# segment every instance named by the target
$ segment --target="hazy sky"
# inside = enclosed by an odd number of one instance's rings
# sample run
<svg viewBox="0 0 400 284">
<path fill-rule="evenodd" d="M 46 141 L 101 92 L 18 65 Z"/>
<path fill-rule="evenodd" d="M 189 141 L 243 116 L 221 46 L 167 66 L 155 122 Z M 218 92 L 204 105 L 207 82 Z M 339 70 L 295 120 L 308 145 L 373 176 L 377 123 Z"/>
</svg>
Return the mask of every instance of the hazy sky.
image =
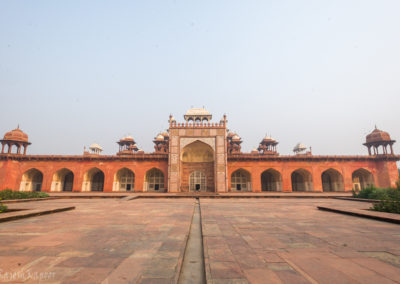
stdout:
<svg viewBox="0 0 400 284">
<path fill-rule="evenodd" d="M 118 151 L 117 139 L 129 134 L 134 137 L 140 147 L 147 152 L 153 151 L 153 139 L 158 132 L 168 127 L 168 117 L 171 112 L 178 121 L 183 121 L 183 115 L 191 106 L 206 107 L 218 122 L 225 112 L 228 118 L 228 127 L 242 136 L 244 152 L 255 148 L 266 133 L 279 140 L 278 150 L 282 154 L 291 154 L 294 145 L 299 141 L 313 147 L 313 154 L 366 154 L 368 150 L 362 144 L 375 124 L 400 142 L 399 112 L 400 96 L 400 0 L 351 0 L 235 1 L 231 0 L 193 1 L 108 1 L 0 0 L 0 135 L 20 125 L 21 129 L 27 133 L 32 144 L 28 150 L 28 154 L 81 154 L 84 146 L 96 142 L 103 146 L 105 154 L 114 154 Z M 400 153 L 400 143 L 396 143 L 395 152 Z"/>
</svg>

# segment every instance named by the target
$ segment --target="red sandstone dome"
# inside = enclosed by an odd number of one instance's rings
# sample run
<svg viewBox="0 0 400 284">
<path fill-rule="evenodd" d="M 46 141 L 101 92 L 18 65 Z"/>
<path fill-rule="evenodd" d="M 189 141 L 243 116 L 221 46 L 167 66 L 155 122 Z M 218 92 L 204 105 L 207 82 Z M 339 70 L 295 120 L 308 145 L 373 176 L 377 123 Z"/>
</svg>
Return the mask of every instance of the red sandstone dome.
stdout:
<svg viewBox="0 0 400 284">
<path fill-rule="evenodd" d="M 236 141 L 240 141 L 241 140 L 240 135 L 239 137 L 236 133 L 232 138 L 232 140 Z"/>
<path fill-rule="evenodd" d="M 160 132 L 160 135 L 159 133 L 155 139 L 155 141 L 164 141 L 164 137 Z"/>
<path fill-rule="evenodd" d="M 388 132 L 383 131 L 376 128 L 366 137 L 366 143 L 382 142 L 387 141 L 392 141 L 390 136 Z"/>
<path fill-rule="evenodd" d="M 6 133 L 4 136 L 3 140 L 15 141 L 22 142 L 28 142 L 28 135 L 19 129 L 19 126 L 18 128 Z"/>
<path fill-rule="evenodd" d="M 267 135 L 263 138 L 262 142 L 267 143 L 277 143 L 277 140 Z"/>
<path fill-rule="evenodd" d="M 120 142 L 126 142 L 124 141 L 129 142 L 134 142 L 134 140 L 131 136 L 127 136 L 125 137 L 121 139 L 120 138 Z"/>
</svg>

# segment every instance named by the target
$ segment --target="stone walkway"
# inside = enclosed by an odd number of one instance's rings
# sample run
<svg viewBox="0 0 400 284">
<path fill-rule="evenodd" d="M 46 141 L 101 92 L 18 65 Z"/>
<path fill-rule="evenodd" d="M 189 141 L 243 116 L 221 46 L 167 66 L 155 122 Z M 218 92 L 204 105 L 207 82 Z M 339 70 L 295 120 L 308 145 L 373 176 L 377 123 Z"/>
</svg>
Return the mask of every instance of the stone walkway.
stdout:
<svg viewBox="0 0 400 284">
<path fill-rule="evenodd" d="M 236 197 L 242 197 L 263 198 L 261 197 L 274 198 L 282 197 L 289 198 L 296 198 L 300 197 L 309 198 L 318 198 L 341 197 L 352 197 L 352 192 L 236 192 L 222 193 L 200 192 L 183 192 L 175 193 L 167 192 L 169 193 L 155 192 L 47 192 L 52 197 L 60 197 L 64 198 L 68 197 L 77 198 L 97 198 L 101 197 L 108 198 L 116 198 L 126 196 L 131 196 L 152 197 L 156 198 L 161 197 L 189 197 L 193 196 L 198 197 L 211 196 L 225 198 Z"/>
<path fill-rule="evenodd" d="M 173 282 L 178 275 L 194 208 L 194 199 L 174 200 L 146 200 L 139 202 L 134 201 L 104 200 L 62 200 L 36 202 L 50 207 L 55 204 L 75 204 L 76 210 L 0 224 L 0 281 L 12 280 L 21 282 L 31 275 L 30 282 L 36 283 L 41 277 L 51 283 L 128 283 L 166 283 Z M 29 202 L 12 206 L 29 206 Z"/>
<path fill-rule="evenodd" d="M 247 199 L 215 199 L 201 198 L 200 203 L 206 275 L 208 283 L 396 283 L 400 283 L 400 225 L 317 210 L 317 206 L 333 206 L 343 208 L 363 209 L 366 203 L 332 199 Z M 47 283 L 177 283 L 195 206 L 195 199 L 137 199 L 128 201 L 119 199 L 83 199 L 79 198 L 9 204 L 9 208 L 20 208 L 66 206 L 76 206 L 75 210 L 3 223 L 0 224 L 0 282 Z"/>
<path fill-rule="evenodd" d="M 201 206 L 203 221 L 203 236 L 205 247 L 207 280 L 212 283 L 378 283 L 400 283 L 400 226 L 381 222 L 316 210 L 316 205 L 326 205 L 339 204 L 343 207 L 366 206 L 357 202 L 333 200 L 326 201 L 304 200 L 232 200 L 208 200 L 202 199 Z"/>
</svg>

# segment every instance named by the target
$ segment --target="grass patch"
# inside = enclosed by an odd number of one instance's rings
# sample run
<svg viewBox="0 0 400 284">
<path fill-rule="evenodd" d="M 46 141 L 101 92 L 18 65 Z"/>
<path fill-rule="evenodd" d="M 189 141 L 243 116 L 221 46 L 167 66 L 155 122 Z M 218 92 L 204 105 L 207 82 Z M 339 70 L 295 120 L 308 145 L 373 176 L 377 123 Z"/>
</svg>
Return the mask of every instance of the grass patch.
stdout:
<svg viewBox="0 0 400 284">
<path fill-rule="evenodd" d="M 400 187 L 398 183 L 396 188 L 377 188 L 373 186 L 368 187 L 358 192 L 353 191 L 353 197 L 357 198 L 372 199 L 379 200 L 379 202 L 375 203 L 371 209 L 376 211 L 394 213 L 400 214 Z"/>
<path fill-rule="evenodd" d="M 0 190 L 0 200 L 4 200 L 21 199 L 40 198 L 44 198 L 49 196 L 47 193 L 43 192 L 25 192 L 13 191 L 10 189 Z"/>
</svg>

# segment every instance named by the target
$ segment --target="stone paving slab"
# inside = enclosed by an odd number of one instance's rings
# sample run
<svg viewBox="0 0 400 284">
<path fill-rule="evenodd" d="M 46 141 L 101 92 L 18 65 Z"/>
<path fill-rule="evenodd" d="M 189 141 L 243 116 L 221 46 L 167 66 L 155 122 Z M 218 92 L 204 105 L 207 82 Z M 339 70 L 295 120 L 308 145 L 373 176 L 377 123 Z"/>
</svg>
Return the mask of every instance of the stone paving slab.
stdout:
<svg viewBox="0 0 400 284">
<path fill-rule="evenodd" d="M 335 204 L 344 208 L 356 208 L 361 206 L 359 202 L 336 200 L 313 200 L 295 199 L 275 200 L 263 199 L 251 200 L 247 199 L 225 200 L 201 199 L 201 207 L 207 283 L 400 283 L 400 226 L 392 224 L 327 212 L 319 211 L 316 206 L 331 206 Z"/>
<path fill-rule="evenodd" d="M 108 199 L 70 200 L 59 199 L 36 203 L 44 206 L 63 205 L 67 204 L 76 206 L 76 210 L 9 222 L 0 224 L 0 281 L 35 283 L 42 279 L 46 283 L 149 283 L 153 282 L 174 283 L 178 276 L 194 208 L 195 199 L 175 200 L 138 200 L 127 201 Z M 13 206 L 32 206 L 33 202 Z"/>
</svg>

